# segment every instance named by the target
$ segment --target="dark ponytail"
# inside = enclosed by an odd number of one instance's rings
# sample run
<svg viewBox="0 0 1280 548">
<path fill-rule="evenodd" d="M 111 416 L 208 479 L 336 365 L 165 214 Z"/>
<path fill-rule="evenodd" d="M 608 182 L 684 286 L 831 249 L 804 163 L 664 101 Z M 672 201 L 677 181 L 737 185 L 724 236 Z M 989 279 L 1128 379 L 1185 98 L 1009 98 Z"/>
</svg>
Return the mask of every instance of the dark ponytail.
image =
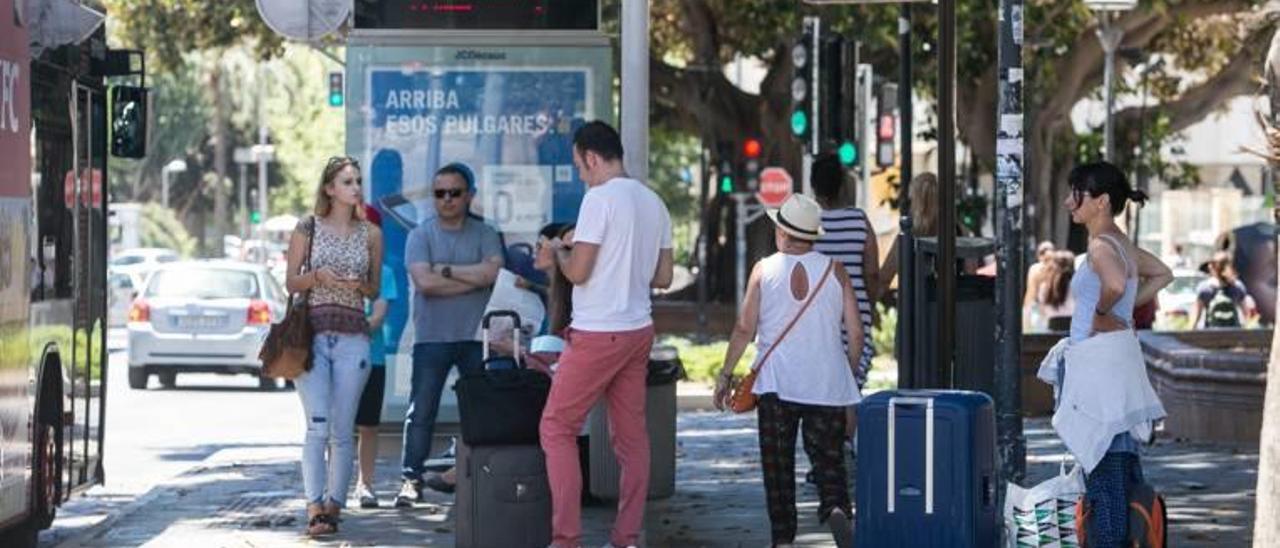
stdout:
<svg viewBox="0 0 1280 548">
<path fill-rule="evenodd" d="M 1128 201 L 1133 201 L 1140 204 L 1146 203 L 1148 197 L 1145 192 L 1133 189 L 1123 171 L 1111 163 L 1103 161 L 1075 166 L 1067 178 L 1077 204 L 1082 203 L 1084 194 L 1096 198 L 1104 194 L 1109 195 L 1111 213 L 1113 217 L 1124 211 Z"/>
</svg>

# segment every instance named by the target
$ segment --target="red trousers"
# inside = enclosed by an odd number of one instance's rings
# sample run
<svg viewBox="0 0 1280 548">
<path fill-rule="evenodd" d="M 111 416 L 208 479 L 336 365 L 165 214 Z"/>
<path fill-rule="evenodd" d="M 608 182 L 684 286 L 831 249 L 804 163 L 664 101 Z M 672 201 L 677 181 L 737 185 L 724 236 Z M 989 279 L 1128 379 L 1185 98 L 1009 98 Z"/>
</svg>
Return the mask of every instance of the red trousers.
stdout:
<svg viewBox="0 0 1280 548">
<path fill-rule="evenodd" d="M 541 445 L 546 456 L 553 506 L 553 545 L 563 548 L 577 548 L 581 539 L 581 473 L 576 439 L 589 412 L 602 395 L 607 401 L 610 432 L 614 451 L 621 468 L 621 480 L 617 516 L 610 540 L 616 547 L 637 544 L 643 521 L 649 479 L 650 449 L 645 420 L 646 380 L 648 360 L 654 338 L 653 326 L 625 332 L 589 332 L 570 329 L 567 335 L 567 347 L 560 360 L 540 425 Z"/>
</svg>

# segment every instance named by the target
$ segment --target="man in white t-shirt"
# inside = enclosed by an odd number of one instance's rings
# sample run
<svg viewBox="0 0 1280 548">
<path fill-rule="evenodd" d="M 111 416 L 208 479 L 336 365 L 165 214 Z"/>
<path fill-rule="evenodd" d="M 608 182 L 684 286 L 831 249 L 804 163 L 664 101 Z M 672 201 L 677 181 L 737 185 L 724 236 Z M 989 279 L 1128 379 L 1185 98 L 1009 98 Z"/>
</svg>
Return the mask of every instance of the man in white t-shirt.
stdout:
<svg viewBox="0 0 1280 548">
<path fill-rule="evenodd" d="M 627 177 L 623 165 L 623 152 L 619 134 L 607 124 L 597 121 L 586 124 L 574 134 L 574 166 L 590 188 L 583 200 L 572 242 L 553 242 L 561 272 L 574 284 L 572 318 L 567 340 L 541 421 L 541 445 L 545 453 L 553 505 L 553 547 L 576 548 L 581 540 L 580 503 L 582 485 L 576 438 L 592 406 L 603 396 L 607 402 L 613 449 L 622 468 L 617 517 L 609 542 L 616 547 L 636 546 L 642 525 L 649 478 L 649 443 L 645 422 L 646 379 L 648 358 L 654 338 L 650 296 L 652 288 L 666 288 L 671 284 L 673 267 L 671 223 L 668 211 L 659 196 L 640 181 Z"/>
</svg>

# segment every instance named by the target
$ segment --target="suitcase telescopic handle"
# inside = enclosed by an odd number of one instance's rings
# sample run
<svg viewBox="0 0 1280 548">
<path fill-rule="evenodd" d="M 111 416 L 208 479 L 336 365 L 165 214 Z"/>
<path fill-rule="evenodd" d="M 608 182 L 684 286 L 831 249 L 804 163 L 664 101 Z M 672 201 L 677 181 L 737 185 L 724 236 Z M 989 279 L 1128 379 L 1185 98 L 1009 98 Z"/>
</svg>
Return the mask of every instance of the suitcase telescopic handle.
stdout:
<svg viewBox="0 0 1280 548">
<path fill-rule="evenodd" d="M 487 362 L 489 358 L 489 333 L 491 325 L 493 319 L 503 317 L 511 319 L 513 331 L 513 358 L 518 368 L 523 366 L 520 359 L 521 349 L 520 339 L 521 333 L 521 319 L 517 312 L 510 310 L 496 310 L 486 313 L 482 318 L 482 361 Z"/>
<path fill-rule="evenodd" d="M 887 433 L 888 442 L 887 499 L 887 513 L 894 513 L 896 500 L 896 477 L 895 462 L 896 450 L 895 446 L 896 438 L 896 409 L 900 406 L 925 406 L 925 515 L 934 514 L 934 399 L 926 397 L 905 396 L 889 398 Z"/>
</svg>

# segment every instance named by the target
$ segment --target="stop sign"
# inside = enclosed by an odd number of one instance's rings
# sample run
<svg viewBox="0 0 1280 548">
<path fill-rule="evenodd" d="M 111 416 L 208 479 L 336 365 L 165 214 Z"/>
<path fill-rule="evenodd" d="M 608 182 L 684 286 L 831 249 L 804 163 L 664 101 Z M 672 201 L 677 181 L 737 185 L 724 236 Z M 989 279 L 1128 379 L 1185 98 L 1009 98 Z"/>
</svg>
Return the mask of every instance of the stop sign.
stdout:
<svg viewBox="0 0 1280 548">
<path fill-rule="evenodd" d="M 793 180 L 791 176 L 785 169 L 778 167 L 768 167 L 761 171 L 759 178 L 759 190 L 756 195 L 760 203 L 766 207 L 774 208 L 779 206 L 793 193 Z"/>
</svg>

